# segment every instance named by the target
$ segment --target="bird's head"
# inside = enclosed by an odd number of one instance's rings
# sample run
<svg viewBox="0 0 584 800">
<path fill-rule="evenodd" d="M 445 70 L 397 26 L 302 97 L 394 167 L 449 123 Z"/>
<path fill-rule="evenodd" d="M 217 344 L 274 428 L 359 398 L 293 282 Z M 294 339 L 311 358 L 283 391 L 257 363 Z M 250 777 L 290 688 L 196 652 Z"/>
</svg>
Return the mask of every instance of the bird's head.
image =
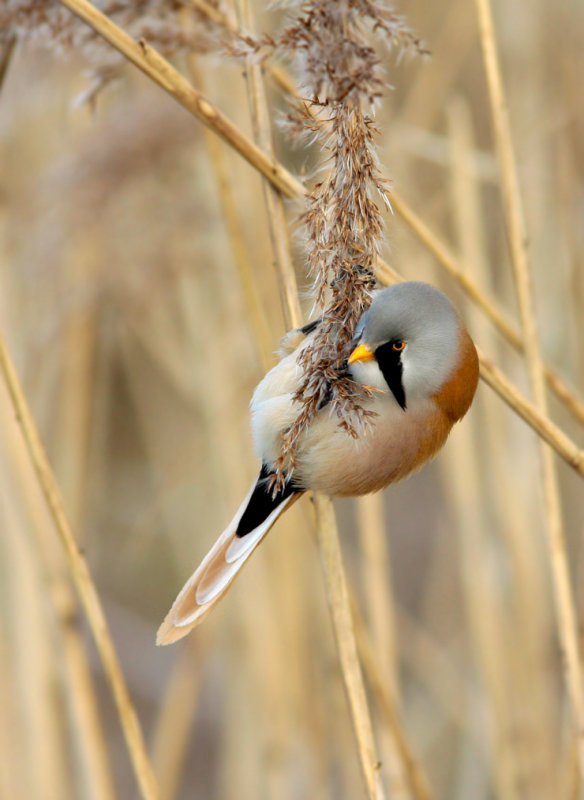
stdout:
<svg viewBox="0 0 584 800">
<path fill-rule="evenodd" d="M 369 308 L 363 315 L 356 328 L 353 350 L 348 360 L 349 370 L 354 380 L 384 391 L 390 390 L 397 403 L 404 411 L 418 401 L 435 400 L 449 416 L 458 419 L 466 412 L 473 398 L 478 378 L 478 361 L 475 348 L 464 326 L 449 300 L 442 292 L 426 283 L 418 282 L 403 282 L 376 292 Z"/>
</svg>

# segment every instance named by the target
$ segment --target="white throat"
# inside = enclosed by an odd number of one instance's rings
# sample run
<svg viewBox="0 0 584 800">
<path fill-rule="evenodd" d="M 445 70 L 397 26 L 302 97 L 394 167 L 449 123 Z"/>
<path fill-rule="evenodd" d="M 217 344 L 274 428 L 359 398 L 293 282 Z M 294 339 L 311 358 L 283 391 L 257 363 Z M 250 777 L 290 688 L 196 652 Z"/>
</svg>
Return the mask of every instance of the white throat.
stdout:
<svg viewBox="0 0 584 800">
<path fill-rule="evenodd" d="M 355 381 L 362 384 L 387 393 L 391 393 L 376 360 L 372 361 L 357 361 L 349 366 L 349 371 Z"/>
</svg>

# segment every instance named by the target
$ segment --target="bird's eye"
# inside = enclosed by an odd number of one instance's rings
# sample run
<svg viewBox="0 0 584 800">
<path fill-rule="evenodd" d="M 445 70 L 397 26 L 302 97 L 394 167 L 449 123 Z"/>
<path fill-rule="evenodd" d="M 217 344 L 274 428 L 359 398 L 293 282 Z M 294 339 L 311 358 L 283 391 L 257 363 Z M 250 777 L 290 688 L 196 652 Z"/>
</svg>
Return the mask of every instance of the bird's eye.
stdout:
<svg viewBox="0 0 584 800">
<path fill-rule="evenodd" d="M 397 352 L 402 352 L 405 347 L 405 342 L 402 340 L 392 341 L 392 349 Z"/>
</svg>

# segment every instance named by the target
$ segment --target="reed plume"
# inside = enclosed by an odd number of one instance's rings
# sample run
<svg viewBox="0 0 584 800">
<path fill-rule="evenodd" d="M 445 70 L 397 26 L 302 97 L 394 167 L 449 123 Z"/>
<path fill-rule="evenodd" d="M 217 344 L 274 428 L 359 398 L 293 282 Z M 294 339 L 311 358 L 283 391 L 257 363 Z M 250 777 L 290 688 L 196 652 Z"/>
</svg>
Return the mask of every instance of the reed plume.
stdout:
<svg viewBox="0 0 584 800">
<path fill-rule="evenodd" d="M 356 323 L 369 304 L 375 283 L 374 270 L 383 236 L 379 199 L 388 204 L 386 179 L 382 175 L 376 148 L 375 105 L 385 88 L 379 55 L 370 43 L 371 33 L 378 33 L 399 50 L 425 51 L 423 45 L 399 17 L 382 2 L 343 0 L 336 3 L 312 0 L 298 4 L 298 13 L 274 44 L 276 52 L 291 59 L 299 70 L 303 99 L 295 104 L 288 120 L 290 133 L 297 138 L 308 132 L 321 152 L 320 175 L 306 196 L 306 208 L 301 218 L 306 232 L 306 260 L 309 273 L 313 276 L 316 304 L 322 314 L 322 322 L 315 335 L 314 346 L 303 351 L 298 360 L 305 374 L 295 397 L 299 410 L 297 418 L 284 437 L 274 476 L 275 486 L 281 486 L 293 473 L 299 441 L 320 407 L 327 401 L 341 428 L 356 438 L 373 413 L 362 406 L 370 391 L 352 381 L 346 372 L 346 360 Z"/>
</svg>

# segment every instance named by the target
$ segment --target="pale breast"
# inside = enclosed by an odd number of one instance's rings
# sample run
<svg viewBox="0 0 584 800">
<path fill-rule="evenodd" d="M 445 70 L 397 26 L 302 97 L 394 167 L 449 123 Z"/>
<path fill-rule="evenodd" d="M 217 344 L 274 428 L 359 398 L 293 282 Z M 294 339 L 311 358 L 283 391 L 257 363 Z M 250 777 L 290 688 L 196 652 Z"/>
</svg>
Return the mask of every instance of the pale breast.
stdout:
<svg viewBox="0 0 584 800">
<path fill-rule="evenodd" d="M 405 411 L 389 400 L 375 403 L 375 409 L 380 415 L 374 419 L 372 426 L 355 439 L 339 428 L 336 419 L 327 415 L 316 420 L 299 449 L 297 476 L 307 488 L 333 495 L 359 495 L 376 491 L 404 477 L 419 468 L 436 454 L 445 441 L 453 424 L 431 400 L 418 409 Z"/>
</svg>

